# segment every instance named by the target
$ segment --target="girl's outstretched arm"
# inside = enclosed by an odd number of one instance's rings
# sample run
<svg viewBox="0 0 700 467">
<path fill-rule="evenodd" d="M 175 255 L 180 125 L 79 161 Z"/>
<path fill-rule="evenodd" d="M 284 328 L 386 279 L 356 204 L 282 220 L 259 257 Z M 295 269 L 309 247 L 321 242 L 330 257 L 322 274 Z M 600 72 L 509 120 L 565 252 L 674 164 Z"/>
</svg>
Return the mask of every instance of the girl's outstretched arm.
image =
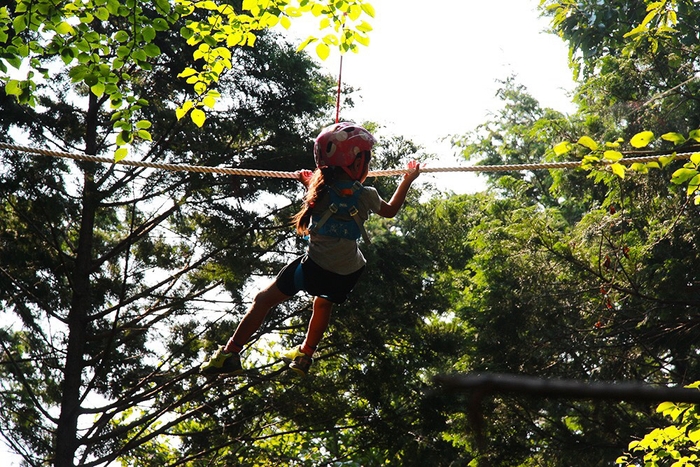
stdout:
<svg viewBox="0 0 700 467">
<path fill-rule="evenodd" d="M 412 183 L 420 174 L 420 164 L 416 161 L 410 161 L 408 167 L 411 171 L 404 175 L 403 179 L 397 188 L 390 201 L 388 202 L 383 201 L 377 214 L 383 217 L 390 218 L 394 217 L 398 212 L 404 203 L 409 189 Z"/>
</svg>

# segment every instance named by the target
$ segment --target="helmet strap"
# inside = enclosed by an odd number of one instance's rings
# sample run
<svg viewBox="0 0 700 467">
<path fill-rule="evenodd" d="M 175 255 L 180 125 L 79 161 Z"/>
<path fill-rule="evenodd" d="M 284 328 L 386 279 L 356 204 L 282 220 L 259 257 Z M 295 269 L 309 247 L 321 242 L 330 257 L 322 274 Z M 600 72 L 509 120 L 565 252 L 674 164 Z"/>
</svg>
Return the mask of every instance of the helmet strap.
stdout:
<svg viewBox="0 0 700 467">
<path fill-rule="evenodd" d="M 365 152 L 358 154 L 354 162 L 350 166 L 341 168 L 354 180 L 358 180 L 362 178 L 365 166 L 367 162 L 367 157 Z"/>
</svg>

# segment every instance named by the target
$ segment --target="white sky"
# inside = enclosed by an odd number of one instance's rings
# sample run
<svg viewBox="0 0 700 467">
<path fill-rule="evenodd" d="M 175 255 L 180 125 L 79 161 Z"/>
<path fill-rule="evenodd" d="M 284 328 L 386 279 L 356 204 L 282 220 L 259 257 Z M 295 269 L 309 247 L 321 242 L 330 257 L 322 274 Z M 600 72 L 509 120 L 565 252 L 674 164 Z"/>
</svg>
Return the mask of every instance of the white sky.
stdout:
<svg viewBox="0 0 700 467">
<path fill-rule="evenodd" d="M 489 112 L 497 111 L 499 103 L 494 94 L 500 85 L 495 81 L 513 74 L 543 106 L 566 112 L 574 110 L 567 93 L 575 87 L 567 64 L 568 53 L 565 43 L 555 35 L 544 32 L 548 27 L 548 19 L 540 18 L 536 10 L 539 0 L 441 0 L 429 3 L 422 0 L 369 0 L 376 10 L 376 18 L 368 19 L 374 29 L 370 34 L 370 47 L 361 47 L 359 53 L 349 53 L 344 56 L 342 81 L 360 90 L 355 96 L 355 109 L 340 110 L 342 118 L 358 121 L 375 121 L 386 126 L 388 133 L 406 136 L 442 158 L 432 166 L 460 165 L 448 143 L 439 141 L 448 135 L 466 133 L 485 121 Z M 427 174 L 439 185 L 457 192 L 469 192 L 484 186 L 470 174 Z M 339 53 L 335 51 L 322 65 L 337 78 L 339 66 Z M 306 35 L 306 25 L 301 31 L 293 24 L 290 33 Z M 316 21 L 309 32 L 315 35 Z"/>
</svg>

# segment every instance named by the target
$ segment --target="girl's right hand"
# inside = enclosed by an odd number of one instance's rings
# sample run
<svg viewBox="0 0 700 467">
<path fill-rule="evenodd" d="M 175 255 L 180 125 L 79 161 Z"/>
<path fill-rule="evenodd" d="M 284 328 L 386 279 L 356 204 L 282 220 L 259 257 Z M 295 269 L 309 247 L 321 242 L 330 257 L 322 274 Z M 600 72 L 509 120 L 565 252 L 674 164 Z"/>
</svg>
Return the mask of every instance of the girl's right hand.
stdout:
<svg viewBox="0 0 700 467">
<path fill-rule="evenodd" d="M 313 176 L 313 171 L 307 169 L 303 169 L 296 172 L 295 173 L 296 177 L 300 182 L 306 186 L 308 186 L 312 176 Z"/>
</svg>

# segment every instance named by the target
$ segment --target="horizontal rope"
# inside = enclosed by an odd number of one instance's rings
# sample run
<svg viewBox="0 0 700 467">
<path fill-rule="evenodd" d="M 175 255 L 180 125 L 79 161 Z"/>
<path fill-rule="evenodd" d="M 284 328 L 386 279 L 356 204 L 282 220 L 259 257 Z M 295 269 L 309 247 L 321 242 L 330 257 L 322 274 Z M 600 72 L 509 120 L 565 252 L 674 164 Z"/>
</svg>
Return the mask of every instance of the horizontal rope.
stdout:
<svg viewBox="0 0 700 467">
<path fill-rule="evenodd" d="M 256 177 L 280 178 L 297 179 L 295 172 L 204 166 L 198 166 L 183 164 L 173 164 L 150 162 L 126 159 L 115 162 L 112 158 L 49 150 L 0 142 L 0 148 L 47 156 L 65 158 L 82 161 L 175 171 L 182 171 Z M 491 165 L 473 166 L 435 167 L 421 167 L 421 173 L 460 172 L 497 172 L 552 169 L 577 168 L 581 166 L 581 161 L 566 161 L 531 164 Z M 623 158 L 618 163 L 626 165 L 658 161 L 660 155 Z M 411 169 L 391 169 L 385 170 L 370 171 L 368 177 L 374 177 L 402 175 L 408 173 Z M 680 159 L 688 159 L 693 153 L 681 153 L 674 155 Z M 604 163 L 611 164 L 605 160 Z"/>
</svg>

